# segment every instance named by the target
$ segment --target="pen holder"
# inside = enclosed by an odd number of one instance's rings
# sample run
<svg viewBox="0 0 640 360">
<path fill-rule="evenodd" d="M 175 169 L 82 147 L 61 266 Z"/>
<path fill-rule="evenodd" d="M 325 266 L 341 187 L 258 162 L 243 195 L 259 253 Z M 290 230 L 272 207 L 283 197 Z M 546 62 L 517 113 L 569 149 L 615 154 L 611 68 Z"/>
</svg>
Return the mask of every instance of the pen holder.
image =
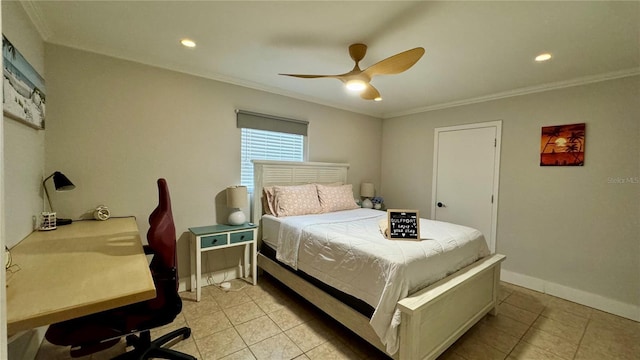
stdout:
<svg viewBox="0 0 640 360">
<path fill-rule="evenodd" d="M 56 213 L 54 212 L 42 212 L 40 216 L 40 221 L 39 225 L 38 230 L 44 231 L 55 230 L 56 228 Z"/>
</svg>

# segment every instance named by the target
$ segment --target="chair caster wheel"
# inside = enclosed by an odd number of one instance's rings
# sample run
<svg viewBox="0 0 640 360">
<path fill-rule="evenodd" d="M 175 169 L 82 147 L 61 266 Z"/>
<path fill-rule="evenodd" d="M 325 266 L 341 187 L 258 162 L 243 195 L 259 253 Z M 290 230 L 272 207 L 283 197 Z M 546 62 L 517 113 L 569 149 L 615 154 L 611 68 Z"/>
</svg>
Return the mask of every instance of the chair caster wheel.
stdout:
<svg viewBox="0 0 640 360">
<path fill-rule="evenodd" d="M 133 346 L 137 344 L 138 343 L 138 339 L 137 336 L 133 335 L 128 335 L 130 336 L 126 336 L 125 341 L 126 339 L 126 346 Z"/>
</svg>

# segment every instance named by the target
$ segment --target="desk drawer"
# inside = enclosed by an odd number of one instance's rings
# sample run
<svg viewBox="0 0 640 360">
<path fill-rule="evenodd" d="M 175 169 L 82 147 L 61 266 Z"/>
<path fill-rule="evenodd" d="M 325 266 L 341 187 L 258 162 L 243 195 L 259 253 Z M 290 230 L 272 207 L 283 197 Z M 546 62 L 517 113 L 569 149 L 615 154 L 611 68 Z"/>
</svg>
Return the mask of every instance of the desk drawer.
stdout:
<svg viewBox="0 0 640 360">
<path fill-rule="evenodd" d="M 253 240 L 253 231 L 246 231 L 242 232 L 230 233 L 230 243 L 238 243 L 245 242 Z"/>
<path fill-rule="evenodd" d="M 205 236 L 201 238 L 201 248 L 205 248 L 224 245 L 227 245 L 227 235 L 225 234 L 219 234 L 217 235 Z"/>
</svg>

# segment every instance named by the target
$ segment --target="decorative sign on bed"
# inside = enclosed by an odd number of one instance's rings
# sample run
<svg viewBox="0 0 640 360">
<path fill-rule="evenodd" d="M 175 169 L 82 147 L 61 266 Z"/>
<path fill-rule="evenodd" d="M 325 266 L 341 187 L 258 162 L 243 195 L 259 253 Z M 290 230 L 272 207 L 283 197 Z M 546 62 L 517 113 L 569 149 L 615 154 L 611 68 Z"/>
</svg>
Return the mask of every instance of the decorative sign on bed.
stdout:
<svg viewBox="0 0 640 360">
<path fill-rule="evenodd" d="M 420 240 L 419 221 L 419 210 L 393 209 L 387 210 L 388 220 L 388 231 L 387 235 L 389 239 L 412 240 Z"/>
</svg>

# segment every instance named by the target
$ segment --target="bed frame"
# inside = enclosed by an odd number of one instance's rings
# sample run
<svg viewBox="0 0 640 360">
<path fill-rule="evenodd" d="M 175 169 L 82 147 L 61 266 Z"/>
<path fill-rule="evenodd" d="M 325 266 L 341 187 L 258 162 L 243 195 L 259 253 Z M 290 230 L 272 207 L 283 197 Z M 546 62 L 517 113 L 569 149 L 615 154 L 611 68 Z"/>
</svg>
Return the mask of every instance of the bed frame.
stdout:
<svg viewBox="0 0 640 360">
<path fill-rule="evenodd" d="M 399 333 L 400 347 L 397 353 L 388 355 L 395 359 L 435 359 L 484 316 L 488 313 L 497 315 L 498 296 L 500 275 L 500 263 L 505 260 L 505 255 L 493 254 L 470 265 L 418 292 L 397 302 L 401 313 L 401 321 Z M 349 164 L 306 162 L 254 161 L 254 194 L 252 213 L 254 223 L 259 223 L 262 212 L 261 194 L 263 186 L 315 183 L 347 183 L 347 172 Z M 264 255 L 258 253 L 258 266 L 367 341 L 386 354 L 386 349 L 370 325 L 368 318 Z M 258 240 L 261 246 L 261 235 Z"/>
</svg>

